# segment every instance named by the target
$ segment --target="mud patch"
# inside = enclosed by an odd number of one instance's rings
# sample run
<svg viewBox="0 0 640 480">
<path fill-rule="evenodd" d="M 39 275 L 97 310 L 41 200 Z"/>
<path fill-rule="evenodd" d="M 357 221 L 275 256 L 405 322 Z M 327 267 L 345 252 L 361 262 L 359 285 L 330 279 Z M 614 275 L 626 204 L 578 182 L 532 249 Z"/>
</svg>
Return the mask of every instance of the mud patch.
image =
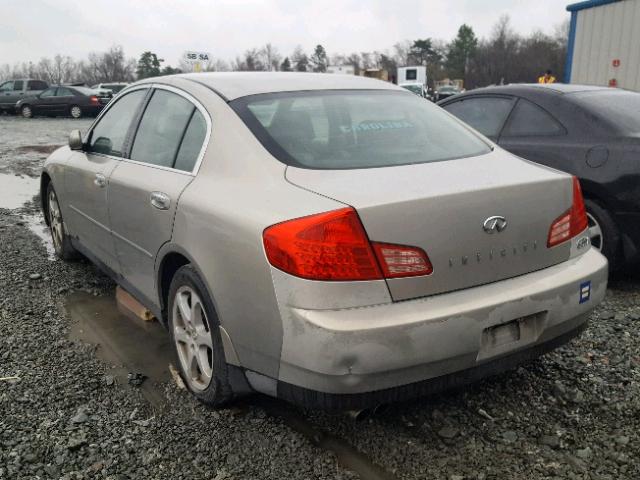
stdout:
<svg viewBox="0 0 640 480">
<path fill-rule="evenodd" d="M 143 374 L 146 378 L 139 387 L 145 397 L 155 408 L 164 409 L 165 399 L 163 384 L 171 380 L 169 365 L 173 361 L 170 340 L 165 329 L 157 322 L 148 322 L 127 318 L 119 312 L 114 296 L 96 296 L 83 292 L 75 292 L 67 297 L 65 307 L 72 320 L 70 339 L 97 345 L 96 354 L 106 365 L 110 366 L 110 373 L 120 385 L 125 385 L 129 382 L 128 374 Z"/>
<path fill-rule="evenodd" d="M 24 145 L 15 149 L 19 152 L 35 152 L 45 154 L 50 154 L 54 151 L 61 147 L 63 145 Z"/>
<path fill-rule="evenodd" d="M 39 178 L 34 178 L 0 173 L 0 208 L 9 209 L 16 209 L 33 199 L 34 196 L 38 195 L 39 183 Z"/>
</svg>

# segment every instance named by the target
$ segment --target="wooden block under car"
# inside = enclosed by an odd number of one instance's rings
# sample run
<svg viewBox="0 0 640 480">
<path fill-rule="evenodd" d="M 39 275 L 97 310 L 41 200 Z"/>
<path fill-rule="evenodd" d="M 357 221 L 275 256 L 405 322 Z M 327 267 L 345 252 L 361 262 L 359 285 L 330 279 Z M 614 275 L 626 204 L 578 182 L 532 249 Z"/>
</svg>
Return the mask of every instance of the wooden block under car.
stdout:
<svg viewBox="0 0 640 480">
<path fill-rule="evenodd" d="M 145 321 L 152 321 L 156 319 L 150 310 L 149 310 L 138 301 L 129 293 L 117 285 L 116 292 L 116 300 L 119 311 L 126 316 L 132 318 L 141 319 Z"/>
</svg>

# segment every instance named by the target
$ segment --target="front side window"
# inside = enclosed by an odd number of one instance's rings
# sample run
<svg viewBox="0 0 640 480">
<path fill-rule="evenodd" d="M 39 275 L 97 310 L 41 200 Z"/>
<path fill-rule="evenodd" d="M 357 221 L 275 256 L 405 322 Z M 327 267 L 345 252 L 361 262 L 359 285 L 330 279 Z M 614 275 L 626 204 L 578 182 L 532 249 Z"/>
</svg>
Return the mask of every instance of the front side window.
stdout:
<svg viewBox="0 0 640 480">
<path fill-rule="evenodd" d="M 120 157 L 123 155 L 123 149 L 127 133 L 134 117 L 139 107 L 147 92 L 146 88 L 131 92 L 118 99 L 114 105 L 107 111 L 94 128 L 91 133 L 88 147 L 88 151 L 92 152 Z"/>
<path fill-rule="evenodd" d="M 42 98 L 52 97 L 55 96 L 57 88 L 50 88 L 46 90 L 39 96 Z"/>
<path fill-rule="evenodd" d="M 564 128 L 548 113 L 536 105 L 526 100 L 520 99 L 515 108 L 503 133 L 504 137 L 515 136 L 538 136 L 561 135 L 565 133 Z"/>
<path fill-rule="evenodd" d="M 479 155 L 489 152 L 491 147 L 437 107 L 408 92 L 379 90 L 321 91 L 253 95 L 235 100 L 230 104 L 265 147 L 277 158 L 287 164 L 311 169 L 345 169 L 383 167 L 440 161 Z"/>
<path fill-rule="evenodd" d="M 174 93 L 163 90 L 156 90 L 148 104 L 139 126 L 131 152 L 131 159 L 137 161 L 164 167 L 173 167 L 183 136 L 194 111 L 195 106 L 183 97 Z"/>
<path fill-rule="evenodd" d="M 73 96 L 73 92 L 70 89 L 66 88 L 59 88 L 56 94 L 56 96 L 61 97 L 66 97 Z"/>
<path fill-rule="evenodd" d="M 499 97 L 478 97 L 474 98 L 463 99 L 456 102 L 445 105 L 443 108 L 486 136 L 494 138 L 498 136 L 513 106 L 513 100 L 509 98 Z"/>
<path fill-rule="evenodd" d="M 0 85 L 0 91 L 5 92 L 14 90 L 13 89 L 13 83 L 15 82 L 9 81 L 7 82 L 5 82 Z"/>
</svg>

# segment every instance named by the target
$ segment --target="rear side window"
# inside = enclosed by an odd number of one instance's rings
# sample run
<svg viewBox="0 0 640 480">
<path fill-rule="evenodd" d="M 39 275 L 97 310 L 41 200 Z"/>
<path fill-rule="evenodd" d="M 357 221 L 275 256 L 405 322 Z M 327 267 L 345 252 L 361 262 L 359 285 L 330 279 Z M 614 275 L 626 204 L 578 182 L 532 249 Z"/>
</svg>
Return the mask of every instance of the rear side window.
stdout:
<svg viewBox="0 0 640 480">
<path fill-rule="evenodd" d="M 509 98 L 499 97 L 478 97 L 474 98 L 464 99 L 444 106 L 443 108 L 486 136 L 494 138 L 498 136 L 513 106 L 513 100 Z"/>
<path fill-rule="evenodd" d="M 21 80 L 19 80 L 14 82 L 13 90 L 16 91 L 21 91 L 23 90 L 24 82 Z"/>
<path fill-rule="evenodd" d="M 561 135 L 566 133 L 564 127 L 557 122 L 551 115 L 541 108 L 529 101 L 520 99 L 517 104 L 513 112 L 503 133 L 503 136 L 538 136 Z"/>
<path fill-rule="evenodd" d="M 45 90 L 48 86 L 45 82 L 37 80 L 33 80 L 28 82 L 28 90 Z"/>
<path fill-rule="evenodd" d="M 88 150 L 92 152 L 121 157 L 123 154 L 123 148 L 128 130 L 135 115 L 141 103 L 147 92 L 146 88 L 129 93 L 119 98 L 116 102 L 104 115 L 92 131 Z"/>
<path fill-rule="evenodd" d="M 176 159 L 174 168 L 189 172 L 193 171 L 205 140 L 207 125 L 204 117 L 200 111 L 196 109 L 193 114 L 183 138 Z"/>
<path fill-rule="evenodd" d="M 488 145 L 458 122 L 442 112 L 440 108 L 406 91 L 372 90 L 319 91 L 293 92 L 257 95 L 240 98 L 230 103 L 232 107 L 271 154 L 286 164 L 315 169 L 345 169 L 381 167 L 441 161 L 484 154 L 491 150 Z"/>
<path fill-rule="evenodd" d="M 163 167 L 173 167 L 179 149 L 184 135 L 195 108 L 191 102 L 179 95 L 163 90 L 156 90 L 147 106 L 137 131 L 130 158 L 133 160 Z"/>
</svg>

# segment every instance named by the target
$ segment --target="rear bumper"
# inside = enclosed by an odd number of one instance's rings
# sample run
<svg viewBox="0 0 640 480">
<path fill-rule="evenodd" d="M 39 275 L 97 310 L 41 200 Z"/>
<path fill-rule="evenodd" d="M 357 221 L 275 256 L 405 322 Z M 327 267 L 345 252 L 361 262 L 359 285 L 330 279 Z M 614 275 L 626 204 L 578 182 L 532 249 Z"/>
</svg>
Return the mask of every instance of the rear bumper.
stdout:
<svg viewBox="0 0 640 480">
<path fill-rule="evenodd" d="M 593 249 L 583 255 L 543 270 L 503 281 L 431 297 L 359 308 L 331 310 L 308 310 L 282 306 L 284 333 L 277 396 L 308 404 L 312 398 L 323 399 L 317 407 L 350 408 L 363 403 L 398 400 L 455 385 L 456 381 L 444 380 L 454 374 L 473 380 L 496 370 L 539 355 L 576 335 L 586 324 L 589 312 L 605 297 L 608 269 L 606 259 Z M 581 298 L 581 290 L 589 282 L 589 299 Z M 506 324 L 512 325 L 497 331 L 494 327 Z"/>
</svg>

